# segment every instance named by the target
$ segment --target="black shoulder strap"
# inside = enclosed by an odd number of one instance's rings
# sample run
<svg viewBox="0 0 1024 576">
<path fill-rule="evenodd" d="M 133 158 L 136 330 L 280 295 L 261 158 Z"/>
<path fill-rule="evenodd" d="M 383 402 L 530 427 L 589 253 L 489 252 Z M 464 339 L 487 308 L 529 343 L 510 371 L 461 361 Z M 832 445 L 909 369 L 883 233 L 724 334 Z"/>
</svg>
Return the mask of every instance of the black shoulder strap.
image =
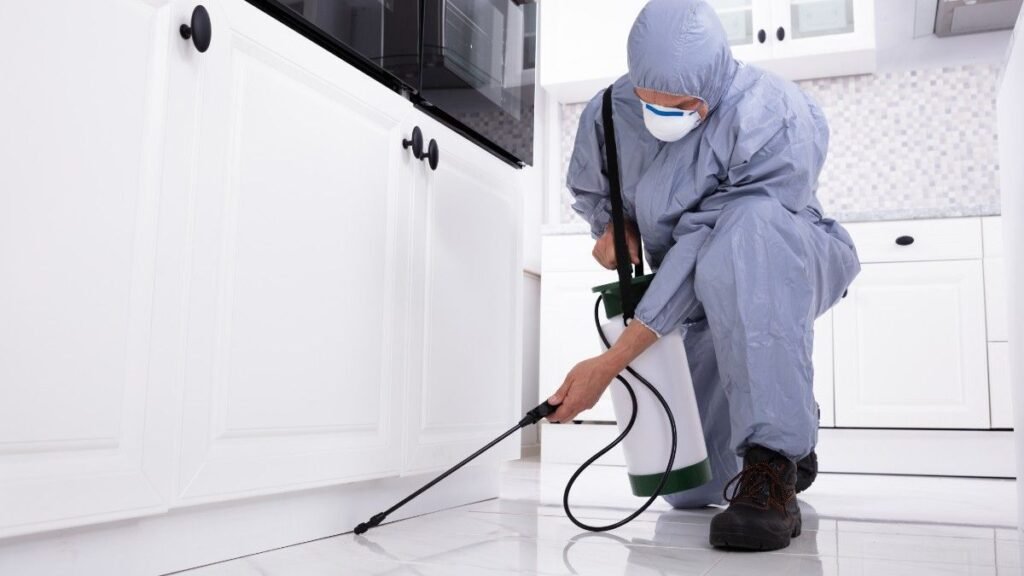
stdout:
<svg viewBox="0 0 1024 576">
<path fill-rule="evenodd" d="M 608 87 L 603 95 L 602 116 L 603 120 L 607 174 L 610 186 L 611 215 L 614 232 L 614 242 L 618 272 L 624 322 L 633 318 L 637 303 L 631 281 L 633 272 L 627 244 L 619 167 L 613 117 L 612 87 Z M 642 261 L 636 267 L 636 276 L 643 276 L 643 266 Z"/>
</svg>

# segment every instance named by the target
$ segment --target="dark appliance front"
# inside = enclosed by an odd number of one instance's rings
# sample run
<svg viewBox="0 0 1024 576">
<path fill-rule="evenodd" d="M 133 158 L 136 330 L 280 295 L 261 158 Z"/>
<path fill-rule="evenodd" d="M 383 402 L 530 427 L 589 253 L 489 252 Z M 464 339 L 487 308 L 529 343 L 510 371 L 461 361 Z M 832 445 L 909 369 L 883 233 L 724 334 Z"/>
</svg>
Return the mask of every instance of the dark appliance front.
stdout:
<svg viewBox="0 0 1024 576">
<path fill-rule="evenodd" d="M 421 108 L 510 163 L 520 165 L 533 163 L 534 99 L 536 49 L 536 5 L 533 0 L 247 0 L 274 17 L 409 96 Z M 365 70 L 368 62 L 378 70 Z"/>
</svg>

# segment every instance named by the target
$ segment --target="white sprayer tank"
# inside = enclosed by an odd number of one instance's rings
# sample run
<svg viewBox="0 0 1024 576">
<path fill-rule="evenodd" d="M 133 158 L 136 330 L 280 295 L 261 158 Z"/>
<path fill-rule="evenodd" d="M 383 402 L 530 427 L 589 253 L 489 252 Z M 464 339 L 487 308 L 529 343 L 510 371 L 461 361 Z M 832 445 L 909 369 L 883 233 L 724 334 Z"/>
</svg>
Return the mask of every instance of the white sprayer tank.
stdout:
<svg viewBox="0 0 1024 576">
<path fill-rule="evenodd" d="M 678 441 L 673 467 L 668 480 L 660 493 L 667 494 L 695 488 L 711 480 L 711 473 L 698 409 L 681 332 L 677 330 L 663 336 L 629 365 L 659 390 L 672 410 L 676 424 Z M 653 494 L 666 467 L 671 445 L 671 430 L 667 416 L 661 404 L 646 386 L 625 371 L 621 374 L 631 385 L 637 397 L 638 413 L 632 430 L 622 442 L 632 491 L 636 496 L 649 496 Z M 617 422 L 620 432 L 629 423 L 632 407 L 629 394 L 619 380 L 614 380 L 610 388 Z M 601 325 L 608 341 L 614 344 L 625 330 L 621 316 L 617 315 Z"/>
</svg>

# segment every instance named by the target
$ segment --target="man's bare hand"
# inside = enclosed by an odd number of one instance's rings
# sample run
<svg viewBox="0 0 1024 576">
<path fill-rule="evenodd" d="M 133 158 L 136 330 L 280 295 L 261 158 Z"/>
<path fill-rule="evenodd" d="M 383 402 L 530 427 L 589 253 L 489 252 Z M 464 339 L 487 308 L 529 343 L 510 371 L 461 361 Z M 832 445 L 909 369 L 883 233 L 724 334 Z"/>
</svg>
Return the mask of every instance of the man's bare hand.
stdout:
<svg viewBox="0 0 1024 576">
<path fill-rule="evenodd" d="M 616 368 L 604 354 L 579 363 L 570 371 L 561 387 L 547 401 L 558 406 L 558 410 L 547 418 L 552 422 L 570 422 L 580 413 L 593 407 L 610 384 L 617 373 Z"/>
</svg>

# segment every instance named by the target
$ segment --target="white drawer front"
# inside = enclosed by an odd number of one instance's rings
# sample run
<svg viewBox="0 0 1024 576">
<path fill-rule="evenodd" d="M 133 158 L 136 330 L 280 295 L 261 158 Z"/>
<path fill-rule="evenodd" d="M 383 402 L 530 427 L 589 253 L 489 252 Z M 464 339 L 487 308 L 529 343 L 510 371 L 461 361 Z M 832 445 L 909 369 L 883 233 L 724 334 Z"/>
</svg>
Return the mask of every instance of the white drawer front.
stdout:
<svg viewBox="0 0 1024 576">
<path fill-rule="evenodd" d="M 982 255 L 982 240 L 981 221 L 976 217 L 962 219 L 922 220 L 882 222 L 854 223 L 845 226 L 855 241 L 861 263 L 980 259 Z M 913 241 L 907 245 L 899 245 L 897 240 L 905 237 Z"/>
</svg>

